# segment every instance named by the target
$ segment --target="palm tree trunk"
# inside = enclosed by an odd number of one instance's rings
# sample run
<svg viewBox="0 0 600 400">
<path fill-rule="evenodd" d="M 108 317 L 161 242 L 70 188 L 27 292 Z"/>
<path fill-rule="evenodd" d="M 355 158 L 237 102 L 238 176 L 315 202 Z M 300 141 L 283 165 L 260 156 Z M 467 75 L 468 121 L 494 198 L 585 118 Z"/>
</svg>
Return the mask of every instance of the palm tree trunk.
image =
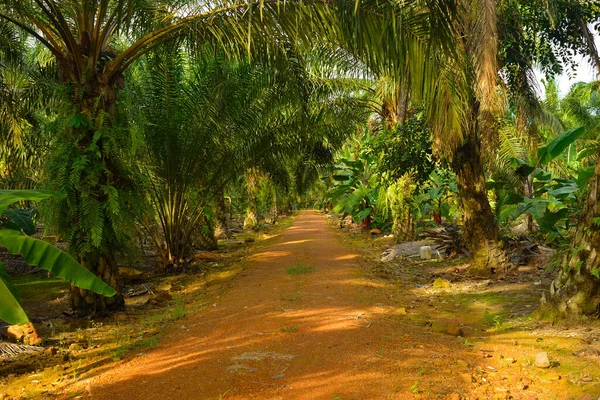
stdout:
<svg viewBox="0 0 600 400">
<path fill-rule="evenodd" d="M 274 225 L 276 224 L 278 218 L 279 212 L 277 201 L 277 193 L 275 188 L 273 188 L 272 191 L 272 203 L 270 209 L 268 213 L 268 218 L 266 222 L 270 223 Z"/>
<path fill-rule="evenodd" d="M 416 236 L 415 231 L 414 221 L 412 217 L 412 213 L 408 210 L 404 210 L 406 215 L 401 215 L 396 218 L 394 218 L 393 223 L 392 232 L 397 243 L 400 243 L 414 240 Z"/>
<path fill-rule="evenodd" d="M 488 198 L 478 132 L 478 106 L 476 102 L 473 108 L 471 126 L 462 143 L 454 153 L 452 163 L 452 167 L 456 175 L 457 186 L 459 191 L 459 199 L 463 214 L 463 237 L 467 249 L 471 255 L 471 266 L 469 271 L 473 274 L 483 276 L 492 274 L 498 271 L 500 267 L 506 267 L 506 258 L 503 252 L 499 249 L 497 240 L 498 228 Z"/>
<path fill-rule="evenodd" d="M 249 168 L 246 172 L 246 180 L 248 203 L 247 211 L 245 216 L 244 223 L 244 229 L 252 229 L 256 230 L 258 227 L 257 204 L 257 194 L 258 182 L 257 171 L 253 168 Z"/>
<path fill-rule="evenodd" d="M 404 174 L 394 185 L 393 189 L 396 193 L 391 205 L 393 222 L 392 232 L 396 241 L 400 243 L 413 240 L 416 238 L 415 224 L 411 202 L 415 187 L 413 179 L 410 174 Z"/>
<path fill-rule="evenodd" d="M 561 269 L 550 287 L 550 298 L 549 304 L 551 308 L 566 316 L 592 315 L 600 317 L 600 280 L 597 276 L 600 268 L 600 230 L 598 222 L 600 218 L 600 203 L 598 199 L 598 192 L 600 185 L 600 162 L 595 165 L 595 172 L 589 183 L 589 193 L 575 234 L 572 240 L 570 249 L 564 256 Z"/>
<path fill-rule="evenodd" d="M 102 279 L 118 292 L 114 297 L 109 298 L 75 287 L 71 291 L 71 305 L 78 316 L 88 316 L 97 313 L 107 313 L 124 308 L 124 299 L 120 287 L 118 270 L 114 250 L 120 248 L 118 241 L 119 229 L 117 225 L 119 204 L 118 187 L 122 185 L 125 178 L 116 159 L 111 153 L 114 149 L 107 126 L 116 102 L 116 88 L 91 78 L 83 85 L 71 84 L 74 93 L 72 98 L 73 104 L 78 111 L 76 115 L 71 117 L 69 124 L 73 128 L 66 130 L 61 139 L 61 154 L 53 160 L 55 171 L 50 175 L 56 190 L 67 193 L 66 198 L 62 199 L 58 207 L 59 229 L 61 236 L 68 238 L 69 247 L 83 265 Z M 102 135 L 96 135 L 102 129 Z"/>
<path fill-rule="evenodd" d="M 117 289 L 117 294 L 112 297 L 106 297 L 87 290 L 72 286 L 71 291 L 70 303 L 72 308 L 78 316 L 86 316 L 100 314 L 106 314 L 124 309 L 125 304 L 123 295 L 120 289 L 118 270 L 117 264 L 112 254 L 101 254 L 96 257 L 88 256 L 86 260 L 81 260 L 81 264 L 90 270 L 112 287 Z"/>
<path fill-rule="evenodd" d="M 214 234 L 217 239 L 226 239 L 230 237 L 231 233 L 227 225 L 227 216 L 225 204 L 224 190 L 222 188 L 217 191 L 215 198 L 215 223 Z"/>
</svg>

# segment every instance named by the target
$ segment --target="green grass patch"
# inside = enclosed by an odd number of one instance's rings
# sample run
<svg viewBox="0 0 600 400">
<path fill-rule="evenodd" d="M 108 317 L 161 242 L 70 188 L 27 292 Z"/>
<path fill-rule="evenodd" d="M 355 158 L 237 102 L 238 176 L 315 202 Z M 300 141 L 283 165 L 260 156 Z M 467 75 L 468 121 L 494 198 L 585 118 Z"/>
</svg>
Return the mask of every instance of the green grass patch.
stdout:
<svg viewBox="0 0 600 400">
<path fill-rule="evenodd" d="M 317 270 L 313 267 L 305 266 L 303 265 L 298 262 L 296 266 L 289 267 L 285 269 L 286 274 L 291 275 L 296 275 L 307 274 L 315 272 Z"/>
<path fill-rule="evenodd" d="M 285 327 L 280 328 L 280 331 L 284 333 L 292 333 L 297 331 L 297 327 L 292 325 L 293 326 Z"/>
<path fill-rule="evenodd" d="M 49 277 L 44 273 L 39 273 L 37 274 L 33 274 L 11 277 L 12 280 L 19 292 L 21 297 L 21 300 L 26 302 L 33 301 L 39 301 L 50 300 L 62 297 L 68 290 L 70 286 L 68 282 L 62 279 L 55 277 Z"/>
<path fill-rule="evenodd" d="M 488 309 L 486 309 L 482 318 L 480 322 L 484 325 L 494 329 L 495 330 L 500 330 L 506 327 L 506 325 L 508 314 L 507 312 L 500 312 L 496 313 L 492 312 Z"/>
</svg>

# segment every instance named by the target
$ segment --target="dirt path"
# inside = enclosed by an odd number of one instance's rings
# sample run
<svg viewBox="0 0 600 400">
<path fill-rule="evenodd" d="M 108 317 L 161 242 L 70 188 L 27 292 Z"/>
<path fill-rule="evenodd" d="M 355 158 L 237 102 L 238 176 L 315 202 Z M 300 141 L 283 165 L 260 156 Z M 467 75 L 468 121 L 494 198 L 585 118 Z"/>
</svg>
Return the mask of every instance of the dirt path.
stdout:
<svg viewBox="0 0 600 400">
<path fill-rule="evenodd" d="M 234 280 L 234 285 L 205 310 L 186 318 L 176 325 L 160 343 L 145 354 L 111 366 L 110 370 L 92 378 L 88 385 L 89 394 L 95 399 L 212 399 L 225 398 L 346 399 L 413 398 L 419 391 L 425 398 L 453 396 L 453 392 L 466 393 L 472 384 L 460 366 L 474 363 L 475 354 L 465 350 L 460 339 L 447 335 L 435 334 L 407 320 L 403 306 L 376 282 L 366 278 L 360 266 L 360 258 L 346 249 L 334 229 L 326 225 L 325 217 L 305 210 L 279 238 L 249 259 L 244 273 Z M 296 275 L 289 272 L 309 272 Z M 285 271 L 295 266 L 295 271 Z"/>
</svg>

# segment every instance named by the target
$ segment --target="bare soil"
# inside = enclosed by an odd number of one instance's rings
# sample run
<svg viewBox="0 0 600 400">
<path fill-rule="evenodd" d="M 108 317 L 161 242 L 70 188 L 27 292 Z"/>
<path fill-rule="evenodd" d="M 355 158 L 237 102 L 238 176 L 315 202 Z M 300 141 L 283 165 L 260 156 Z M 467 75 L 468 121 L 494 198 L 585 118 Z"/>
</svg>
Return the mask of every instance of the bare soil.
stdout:
<svg viewBox="0 0 600 400">
<path fill-rule="evenodd" d="M 324 399 L 596 399 L 600 394 L 600 331 L 597 324 L 558 326 L 531 317 L 551 276 L 533 264 L 499 280 L 470 280 L 465 278 L 463 262 L 410 262 L 405 260 L 383 263 L 378 260 L 382 249 L 390 243 L 359 235 L 353 237 L 328 225 L 324 216 L 312 211 L 303 211 L 292 226 L 237 264 L 239 274 L 215 291 L 202 292 L 204 307 L 189 310 L 183 318 L 170 321 L 159 341 L 129 352 L 120 361 L 91 364 L 62 390 L 64 397 L 103 399 Z M 534 366 L 535 354 L 547 351 L 552 367 L 543 369 Z"/>
</svg>

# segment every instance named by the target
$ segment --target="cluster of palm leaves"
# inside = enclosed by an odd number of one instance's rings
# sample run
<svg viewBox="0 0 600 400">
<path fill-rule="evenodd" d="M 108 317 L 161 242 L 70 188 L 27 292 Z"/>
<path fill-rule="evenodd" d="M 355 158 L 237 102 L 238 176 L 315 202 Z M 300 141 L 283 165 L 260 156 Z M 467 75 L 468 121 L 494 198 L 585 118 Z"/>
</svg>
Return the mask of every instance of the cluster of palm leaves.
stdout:
<svg viewBox="0 0 600 400">
<path fill-rule="evenodd" d="M 346 102 L 341 102 L 342 93 L 326 86 L 328 82 L 325 76 L 310 76 L 298 66 L 299 60 L 278 66 L 241 60 L 228 59 L 223 53 L 202 49 L 191 53 L 181 42 L 174 42 L 154 53 L 132 72 L 136 78 L 128 91 L 127 108 L 133 111 L 132 123 L 143 137 L 138 166 L 142 174 L 147 177 L 147 198 L 152 212 L 140 221 L 159 249 L 161 267 L 170 268 L 187 264 L 200 239 L 212 236 L 212 207 L 226 187 L 236 184 L 240 177 L 244 177 L 248 195 L 247 226 L 254 229 L 257 225 L 256 182 L 260 177 L 283 194 L 292 189 L 301 190 L 306 183 L 308 171 L 328 162 L 336 143 L 340 143 L 360 116 L 360 111 L 346 95 Z"/>
</svg>

